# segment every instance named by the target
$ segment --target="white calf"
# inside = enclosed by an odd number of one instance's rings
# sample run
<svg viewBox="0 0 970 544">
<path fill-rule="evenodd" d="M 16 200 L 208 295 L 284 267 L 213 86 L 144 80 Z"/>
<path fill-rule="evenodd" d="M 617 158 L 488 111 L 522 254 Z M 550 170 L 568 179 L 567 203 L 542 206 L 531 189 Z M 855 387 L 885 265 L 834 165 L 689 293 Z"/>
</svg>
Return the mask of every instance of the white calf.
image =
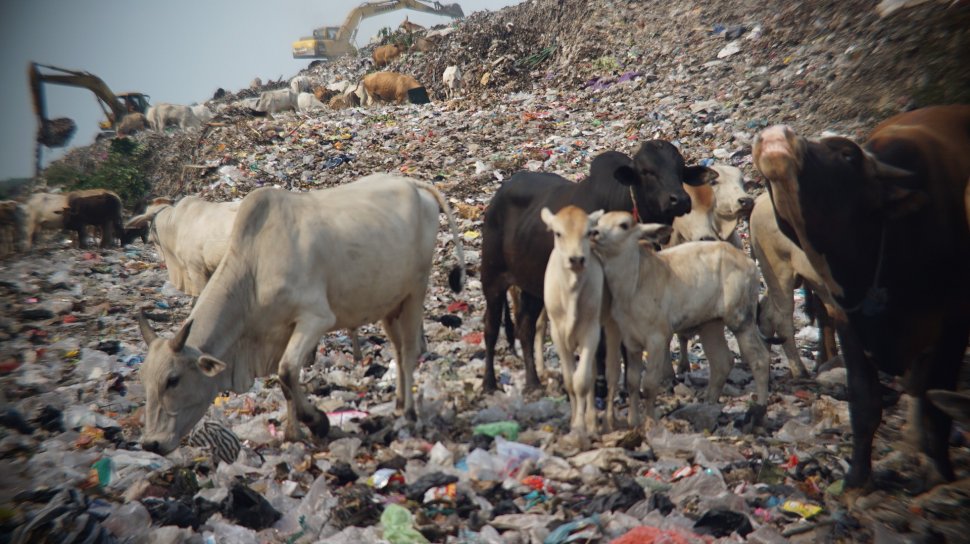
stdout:
<svg viewBox="0 0 970 544">
<path fill-rule="evenodd" d="M 600 340 L 601 314 L 609 305 L 604 303 L 604 278 L 601 264 L 591 253 L 589 236 L 591 228 L 604 212 L 598 211 L 588 215 L 579 207 L 567 206 L 554 215 L 547 207 L 540 212 L 542 220 L 554 234 L 554 247 L 549 257 L 544 279 L 544 301 L 553 340 L 560 358 L 564 382 L 571 408 L 571 429 L 583 435 L 597 430 L 594 388 L 595 382 L 595 354 Z M 614 368 L 614 385 L 618 376 L 618 361 L 615 354 L 607 359 Z M 579 364 L 575 364 L 574 353 L 579 350 Z"/>
<path fill-rule="evenodd" d="M 296 76 L 290 80 L 289 87 L 292 92 L 297 95 L 303 92 L 312 92 L 312 81 L 306 76 Z"/>
<path fill-rule="evenodd" d="M 697 328 L 709 360 L 711 374 L 706 396 L 708 402 L 717 402 L 734 359 L 723 338 L 725 325 L 736 335 L 743 360 L 750 365 L 755 378 L 758 403 L 767 403 L 769 370 L 769 353 L 759 334 L 756 322 L 759 283 L 756 265 L 736 248 L 726 242 L 691 242 L 658 252 L 653 251 L 651 243 L 669 237 L 672 227 L 658 224 L 637 224 L 629 212 L 611 212 L 600 218 L 592 234 L 593 247 L 602 260 L 607 285 L 612 297 L 612 315 L 619 327 L 628 356 L 627 376 L 632 419 L 639 421 L 641 353 L 648 351 L 648 370 L 643 384 L 649 416 L 653 417 L 654 405 L 673 333 Z"/>
</svg>

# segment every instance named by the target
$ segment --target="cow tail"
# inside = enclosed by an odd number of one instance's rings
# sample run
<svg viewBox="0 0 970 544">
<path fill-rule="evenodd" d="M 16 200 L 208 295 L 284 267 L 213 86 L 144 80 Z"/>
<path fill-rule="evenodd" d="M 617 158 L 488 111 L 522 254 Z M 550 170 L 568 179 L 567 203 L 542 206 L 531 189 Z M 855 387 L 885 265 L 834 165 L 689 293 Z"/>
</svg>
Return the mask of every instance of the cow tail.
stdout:
<svg viewBox="0 0 970 544">
<path fill-rule="evenodd" d="M 455 247 L 456 256 L 458 263 L 449 273 L 449 285 L 453 292 L 458 293 L 462 290 L 466 279 L 465 268 L 465 261 L 463 247 L 452 210 L 443 196 L 432 184 L 418 180 L 411 180 L 419 188 L 425 190 L 434 197 L 438 204 L 440 209 L 445 213 L 452 236 Z"/>
</svg>

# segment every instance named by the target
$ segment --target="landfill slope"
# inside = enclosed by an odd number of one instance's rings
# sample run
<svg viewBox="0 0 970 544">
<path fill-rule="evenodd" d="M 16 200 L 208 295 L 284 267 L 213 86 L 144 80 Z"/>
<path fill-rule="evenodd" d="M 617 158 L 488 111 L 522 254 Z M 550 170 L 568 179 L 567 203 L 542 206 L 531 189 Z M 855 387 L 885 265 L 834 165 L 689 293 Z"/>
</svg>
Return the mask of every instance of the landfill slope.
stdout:
<svg viewBox="0 0 970 544">
<path fill-rule="evenodd" d="M 818 359 L 817 333 L 802 309 L 804 292 L 795 290 L 797 344 L 814 379 L 793 381 L 779 349 L 772 354 L 771 398 L 765 415 L 752 408 L 754 385 L 750 370 L 737 359 L 719 405 L 699 401 L 709 375 L 702 347 L 694 342 L 686 355 L 692 368 L 658 399 L 659 421 L 640 429 L 622 428 L 586 444 L 567 436 L 569 409 L 551 342 L 544 347 L 550 370 L 541 393 L 524 395 L 522 362 L 501 338 L 497 366 L 503 393 L 482 395 L 484 302 L 479 277 L 483 210 L 502 182 L 520 169 L 554 172 L 579 181 L 595 155 L 608 149 L 633 153 L 641 141 L 658 138 L 676 142 L 689 163 L 721 162 L 742 167 L 752 196 L 765 190 L 749 156 L 752 138 L 769 124 L 786 123 L 813 137 L 827 130 L 861 140 L 878 122 L 899 111 L 937 103 L 970 102 L 970 16 L 964 3 L 928 2 L 880 18 L 870 1 L 765 3 L 752 1 L 658 2 L 539 0 L 463 19 L 431 52 L 405 54 L 386 68 L 411 74 L 427 87 L 433 103 L 254 116 L 249 107 L 261 91 L 285 87 L 287 79 L 229 92 L 208 104 L 217 115 L 203 130 L 137 133 L 152 196 L 199 195 L 210 201 L 238 200 L 259 186 L 300 192 L 336 186 L 381 170 L 434 182 L 455 209 L 468 261 L 469 285 L 459 296 L 446 287 L 453 253 L 443 219 L 424 311 L 428 349 L 416 372 L 417 423 L 393 417 L 395 360 L 379 325 L 361 327 L 363 360 L 355 363 L 346 330 L 326 335 L 301 379 L 313 403 L 329 414 L 337 436 L 326 442 L 287 443 L 281 439 L 286 402 L 275 377 L 262 378 L 248 393 L 219 396 L 205 418 L 240 439 L 239 449 L 197 434 L 166 459 L 140 450 L 145 392 L 138 373 L 147 350 L 134 317 L 143 309 L 163 336 L 179 329 L 195 301 L 171 286 L 161 257 L 150 243 L 103 251 L 73 250 L 64 234 L 49 235 L 33 253 L 12 255 L 0 263 L 0 540 L 92 542 L 520 542 L 809 542 L 960 541 L 970 528 L 966 511 L 970 458 L 967 426 L 956 426 L 951 451 L 960 482 L 936 487 L 929 464 L 916 452 L 907 418 L 911 402 L 897 382 L 886 379 L 885 414 L 874 447 L 875 492 L 844 492 L 840 484 L 852 449 L 844 368 Z M 300 73 L 321 86 L 342 78 L 355 82 L 370 70 L 369 47 L 359 57 L 313 63 Z M 105 140 L 69 152 L 55 167 L 90 174 L 111 154 Z M 448 65 L 461 65 L 466 84 L 458 99 L 445 101 L 441 74 Z M 626 395 L 615 399 L 625 420 Z"/>
</svg>

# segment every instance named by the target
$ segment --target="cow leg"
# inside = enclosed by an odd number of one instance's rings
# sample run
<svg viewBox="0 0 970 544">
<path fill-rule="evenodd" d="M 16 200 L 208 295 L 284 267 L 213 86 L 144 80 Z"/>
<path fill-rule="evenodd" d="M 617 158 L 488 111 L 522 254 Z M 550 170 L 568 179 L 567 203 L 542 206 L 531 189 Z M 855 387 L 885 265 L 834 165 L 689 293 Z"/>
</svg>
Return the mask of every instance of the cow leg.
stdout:
<svg viewBox="0 0 970 544">
<path fill-rule="evenodd" d="M 769 393 L 770 367 L 770 354 L 766 345 L 758 333 L 756 322 L 750 322 L 738 329 L 733 331 L 737 339 L 742 359 L 747 363 L 751 370 L 754 378 L 758 404 L 767 406 Z"/>
<path fill-rule="evenodd" d="M 843 350 L 847 372 L 849 406 L 851 427 L 853 432 L 853 450 L 850 468 L 845 478 L 846 487 L 857 488 L 868 483 L 871 473 L 871 465 L 872 443 L 882 415 L 882 402 L 876 366 L 866 357 L 856 336 L 846 325 L 839 328 L 839 336 Z"/>
<path fill-rule="evenodd" d="M 708 361 L 710 375 L 705 397 L 707 403 L 717 404 L 733 364 L 733 355 L 728 347 L 724 334 L 724 323 L 720 320 L 714 320 L 699 327 L 698 332 L 705 355 Z"/>
<path fill-rule="evenodd" d="M 615 427 L 615 401 L 620 371 L 620 353 L 621 335 L 617 325 L 607 311 L 601 318 L 603 329 L 603 336 L 606 346 L 605 374 L 607 383 L 606 416 L 606 431 L 613 431 Z M 595 402 L 595 374 L 594 376 L 594 404 Z"/>
<path fill-rule="evenodd" d="M 563 382 L 567 395 L 570 407 L 570 430 L 580 432 L 582 423 L 580 416 L 581 411 L 579 403 L 586 401 L 577 397 L 574 380 L 576 366 L 574 353 L 567 339 L 568 332 L 562 330 L 564 323 L 554 323 L 551 329 L 551 336 L 558 355 L 563 378 Z"/>
<path fill-rule="evenodd" d="M 546 371 L 544 359 L 544 342 L 546 334 L 548 319 L 547 312 L 543 309 L 538 318 L 536 324 L 536 329 L 533 348 L 534 352 L 534 359 L 537 375 L 544 377 Z"/>
<path fill-rule="evenodd" d="M 626 373 L 629 404 L 628 417 L 628 422 L 631 429 L 635 429 L 642 423 L 641 378 L 643 371 L 643 364 L 642 359 L 643 347 L 639 345 L 627 346 L 625 342 L 623 344 L 626 348 Z"/>
<path fill-rule="evenodd" d="M 690 371 L 690 367 L 688 354 L 689 348 L 689 337 L 684 334 L 678 333 L 677 336 L 680 348 L 680 359 L 679 359 L 676 372 L 680 374 L 686 373 Z"/>
<path fill-rule="evenodd" d="M 299 381 L 301 368 L 306 360 L 313 355 L 321 337 L 336 324 L 336 317 L 329 312 L 326 316 L 304 315 L 298 319 L 279 364 L 278 371 L 282 389 L 287 402 L 287 420 L 284 436 L 287 441 L 297 441 L 302 439 L 302 432 L 299 426 L 301 422 L 307 425 L 316 437 L 325 438 L 329 432 L 329 421 L 327 415 L 318 410 L 309 400 L 302 389 Z"/>
<path fill-rule="evenodd" d="M 104 249 L 108 248 L 112 248 L 114 245 L 114 226 L 113 222 L 109 220 L 102 224 L 101 230 L 102 232 L 102 236 L 100 244 L 100 248 Z"/>
<path fill-rule="evenodd" d="M 663 364 L 671 364 L 667 358 L 672 334 L 648 333 L 646 346 L 647 354 L 647 366 L 645 375 L 642 383 L 643 387 L 646 416 L 652 419 L 656 419 L 655 410 L 656 399 L 662 386 Z M 630 397 L 632 406 L 634 396 L 631 391 Z"/>
<path fill-rule="evenodd" d="M 835 320 L 833 316 L 835 309 L 820 300 L 818 308 L 817 324 L 820 330 L 822 362 L 830 361 L 838 355 L 838 350 L 835 337 Z"/>
<path fill-rule="evenodd" d="M 597 416 L 595 402 L 595 381 L 596 377 L 595 368 L 596 351 L 601 337 L 599 326 L 590 326 L 580 345 L 579 361 L 574 373 L 573 386 L 578 409 L 577 422 L 586 433 L 597 433 Z"/>
<path fill-rule="evenodd" d="M 970 320 L 961 320 L 952 319 L 944 325 L 944 330 L 941 339 L 933 353 L 933 360 L 927 362 L 924 368 L 932 369 L 926 376 L 926 387 L 921 389 L 924 393 L 918 398 L 917 411 L 921 430 L 921 445 L 924 452 L 932 459 L 937 470 L 944 479 L 952 482 L 955 478 L 949 455 L 949 440 L 952 422 L 952 418 L 937 406 L 929 401 L 924 392 L 928 389 L 945 389 L 952 390 L 958 382 L 961 366 L 960 362 L 967 346 Z"/>
<path fill-rule="evenodd" d="M 353 359 L 355 363 L 360 363 L 363 359 L 361 347 L 359 337 L 358 329 L 354 328 L 349 330 L 352 345 Z"/>
<path fill-rule="evenodd" d="M 392 317 L 386 317 L 381 321 L 394 346 L 398 363 L 398 367 L 396 399 L 396 410 L 412 422 L 417 419 L 413 396 L 414 382 L 414 373 L 417 363 L 422 336 L 422 320 L 424 292 L 417 295 L 411 295 L 403 302 L 398 313 Z M 420 284 L 427 285 L 427 278 Z"/>
<path fill-rule="evenodd" d="M 498 388 L 494 366 L 495 348 L 500 330 L 504 307 L 507 303 L 505 285 L 493 285 L 491 289 L 486 288 L 491 283 L 483 277 L 483 284 L 485 288 L 485 299 L 484 336 L 486 355 L 485 373 L 483 379 L 483 392 L 488 393 L 496 392 Z"/>
<path fill-rule="evenodd" d="M 516 320 L 516 330 L 518 339 L 523 348 L 523 357 L 525 365 L 526 382 L 524 390 L 528 392 L 538 390 L 541 386 L 535 367 L 534 352 L 526 347 L 534 345 L 536 321 L 543 309 L 543 300 L 523 291 L 521 298 L 521 304 Z"/>
<path fill-rule="evenodd" d="M 78 249 L 87 249 L 86 236 L 86 229 L 84 225 L 82 225 L 74 229 L 77 235 L 78 245 Z"/>
</svg>

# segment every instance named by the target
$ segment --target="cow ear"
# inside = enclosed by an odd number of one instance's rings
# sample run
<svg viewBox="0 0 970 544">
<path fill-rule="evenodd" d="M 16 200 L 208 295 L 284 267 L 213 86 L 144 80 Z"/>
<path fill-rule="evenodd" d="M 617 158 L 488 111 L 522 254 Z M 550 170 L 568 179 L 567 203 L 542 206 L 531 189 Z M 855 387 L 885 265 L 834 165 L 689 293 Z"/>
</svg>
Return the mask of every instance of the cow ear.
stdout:
<svg viewBox="0 0 970 544">
<path fill-rule="evenodd" d="M 209 377 L 215 377 L 226 369 L 226 363 L 216 358 L 209 355 L 202 355 L 197 361 L 198 367 L 203 374 Z"/>
<path fill-rule="evenodd" d="M 551 229 L 552 227 L 552 221 L 554 220 L 555 216 L 548 207 L 544 207 L 540 212 L 540 216 L 543 222 Z"/>
<path fill-rule="evenodd" d="M 588 225 L 592 226 L 596 225 L 601 217 L 605 214 L 605 210 L 599 209 L 589 214 L 588 219 Z"/>
<path fill-rule="evenodd" d="M 639 232 L 638 235 L 639 239 L 653 243 L 664 245 L 668 243 L 673 231 L 672 227 L 668 225 L 657 223 L 647 223 L 635 225 Z"/>
<path fill-rule="evenodd" d="M 170 348 L 175 352 L 180 352 L 184 347 L 193 323 L 193 322 L 190 318 L 183 326 L 169 341 Z"/>
<path fill-rule="evenodd" d="M 719 174 L 713 169 L 703 166 L 688 166 L 684 168 L 684 176 L 683 183 L 692 186 L 698 186 L 708 184 L 719 177 Z"/>
<path fill-rule="evenodd" d="M 143 310 L 138 317 L 139 328 L 144 340 L 145 340 L 146 344 L 151 345 L 153 341 L 157 338 L 157 335 L 150 325 Z"/>
<path fill-rule="evenodd" d="M 629 186 L 636 185 L 639 181 L 639 177 L 634 168 L 628 165 L 623 165 L 614 170 L 614 179 L 623 185 Z"/>
</svg>

